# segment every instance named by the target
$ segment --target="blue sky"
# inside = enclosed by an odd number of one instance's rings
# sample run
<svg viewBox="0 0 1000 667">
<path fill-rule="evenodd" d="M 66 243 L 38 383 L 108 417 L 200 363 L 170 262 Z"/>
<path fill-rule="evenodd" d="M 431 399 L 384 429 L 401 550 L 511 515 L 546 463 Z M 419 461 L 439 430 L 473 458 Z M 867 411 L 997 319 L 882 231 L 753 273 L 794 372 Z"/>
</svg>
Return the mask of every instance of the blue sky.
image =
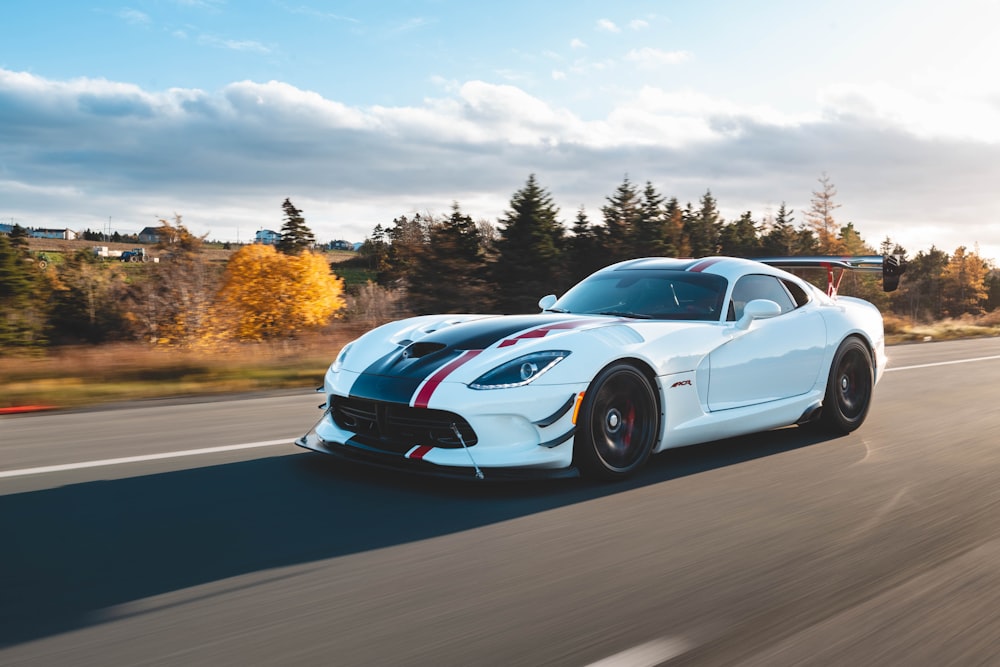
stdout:
<svg viewBox="0 0 1000 667">
<path fill-rule="evenodd" d="M 412 212 L 447 213 L 454 200 L 473 217 L 495 221 L 532 172 L 552 194 L 568 226 L 580 205 L 598 222 L 601 206 L 626 175 L 687 203 L 710 189 L 730 220 L 749 210 L 761 221 L 785 201 L 800 222 L 823 173 L 838 187 L 838 222 L 852 222 L 873 246 L 889 235 L 910 250 L 980 245 L 983 256 L 1000 258 L 1000 91 L 999 0 L 790 2 L 681 2 L 595 1 L 478 3 L 447 0 L 361 2 L 194 0 L 6 1 L 0 7 L 0 219 L 26 225 L 135 231 L 178 212 L 190 229 L 215 240 L 247 240 L 260 228 L 280 229 L 283 199 L 290 196 L 320 239 L 362 240 L 375 225 Z"/>
</svg>

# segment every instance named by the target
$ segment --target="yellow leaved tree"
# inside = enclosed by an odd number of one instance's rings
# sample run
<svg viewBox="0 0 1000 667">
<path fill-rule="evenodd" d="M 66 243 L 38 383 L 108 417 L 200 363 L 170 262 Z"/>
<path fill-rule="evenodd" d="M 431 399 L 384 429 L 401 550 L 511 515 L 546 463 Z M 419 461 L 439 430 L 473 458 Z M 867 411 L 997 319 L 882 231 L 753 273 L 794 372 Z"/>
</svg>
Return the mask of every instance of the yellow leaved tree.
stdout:
<svg viewBox="0 0 1000 667">
<path fill-rule="evenodd" d="M 326 260 L 320 255 L 307 251 L 297 255 L 282 254 L 269 245 L 254 244 L 243 247 L 231 257 L 227 265 L 222 287 L 219 292 L 217 314 L 226 336 L 246 341 L 258 341 L 292 337 L 306 329 L 324 326 L 344 305 L 342 280 L 331 273 Z"/>
</svg>

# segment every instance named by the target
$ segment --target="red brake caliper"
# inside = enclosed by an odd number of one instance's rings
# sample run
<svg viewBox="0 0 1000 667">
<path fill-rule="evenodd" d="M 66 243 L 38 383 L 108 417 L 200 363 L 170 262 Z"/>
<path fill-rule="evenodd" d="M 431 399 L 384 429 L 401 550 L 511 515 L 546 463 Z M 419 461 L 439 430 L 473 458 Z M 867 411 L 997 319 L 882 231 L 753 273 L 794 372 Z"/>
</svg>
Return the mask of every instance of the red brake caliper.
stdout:
<svg viewBox="0 0 1000 667">
<path fill-rule="evenodd" d="M 626 449 L 629 447 L 634 426 L 635 412 L 634 404 L 630 404 L 623 425 L 624 430 L 623 435 L 623 444 Z"/>
</svg>

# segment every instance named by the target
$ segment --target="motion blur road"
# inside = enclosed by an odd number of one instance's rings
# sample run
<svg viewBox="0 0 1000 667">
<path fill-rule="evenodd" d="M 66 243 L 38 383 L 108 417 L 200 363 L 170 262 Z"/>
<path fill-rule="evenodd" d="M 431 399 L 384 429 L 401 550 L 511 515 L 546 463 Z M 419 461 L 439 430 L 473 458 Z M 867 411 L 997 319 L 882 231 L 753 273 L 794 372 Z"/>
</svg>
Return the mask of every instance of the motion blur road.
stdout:
<svg viewBox="0 0 1000 667">
<path fill-rule="evenodd" d="M 571 481 L 497 486 L 429 481 L 348 468 L 290 444 L 319 417 L 319 396 L 306 392 L 199 402 L 151 401 L 111 409 L 0 417 L 0 665 L 293 664 L 366 665 L 933 665 L 1000 664 L 1000 339 L 899 346 L 890 349 L 891 363 L 866 424 L 853 435 L 830 439 L 796 427 L 663 453 L 633 481 L 609 485 Z M 126 459 L 90 468 L 67 465 L 108 459 Z M 153 458 L 172 451 L 190 455 Z"/>
</svg>

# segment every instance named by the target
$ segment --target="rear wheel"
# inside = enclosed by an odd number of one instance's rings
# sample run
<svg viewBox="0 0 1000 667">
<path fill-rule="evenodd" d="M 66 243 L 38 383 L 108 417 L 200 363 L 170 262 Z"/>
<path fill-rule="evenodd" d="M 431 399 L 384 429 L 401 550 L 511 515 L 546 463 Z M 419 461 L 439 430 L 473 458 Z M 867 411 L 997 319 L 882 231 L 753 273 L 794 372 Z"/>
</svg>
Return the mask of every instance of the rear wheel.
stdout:
<svg viewBox="0 0 1000 667">
<path fill-rule="evenodd" d="M 605 368 L 594 380 L 585 394 L 577 424 L 577 433 L 574 453 L 576 462 L 583 476 L 602 479 L 618 479 L 632 474 L 646 462 L 654 446 L 659 427 L 659 411 L 656 396 L 648 379 L 634 366 L 622 362 Z"/>
<path fill-rule="evenodd" d="M 867 348 L 858 338 L 847 338 L 840 346 L 832 363 L 822 410 L 821 423 L 829 431 L 844 434 L 854 431 L 863 423 L 868 413 L 874 386 L 874 381 L 871 357 Z"/>
</svg>

